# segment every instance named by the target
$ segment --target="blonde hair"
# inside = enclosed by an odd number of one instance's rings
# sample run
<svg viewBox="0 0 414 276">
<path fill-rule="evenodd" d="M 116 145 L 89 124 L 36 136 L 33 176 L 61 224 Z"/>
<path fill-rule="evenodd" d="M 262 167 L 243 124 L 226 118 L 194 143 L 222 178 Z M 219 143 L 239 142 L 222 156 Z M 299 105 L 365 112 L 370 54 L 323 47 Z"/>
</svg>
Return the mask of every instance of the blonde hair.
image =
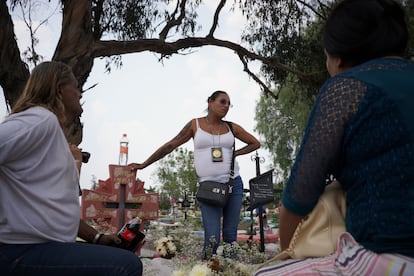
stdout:
<svg viewBox="0 0 414 276">
<path fill-rule="evenodd" d="M 61 62 L 53 61 L 47 61 L 49 62 L 44 62 L 38 65 L 33 69 L 21 95 L 20 96 L 13 107 L 11 113 L 16 113 L 21 112 L 31 107 L 37 106 L 41 106 L 53 112 L 57 117 L 62 127 L 66 119 L 65 116 L 65 107 L 59 92 L 59 86 L 68 82 L 73 74 L 71 68 L 67 65 Z"/>
</svg>

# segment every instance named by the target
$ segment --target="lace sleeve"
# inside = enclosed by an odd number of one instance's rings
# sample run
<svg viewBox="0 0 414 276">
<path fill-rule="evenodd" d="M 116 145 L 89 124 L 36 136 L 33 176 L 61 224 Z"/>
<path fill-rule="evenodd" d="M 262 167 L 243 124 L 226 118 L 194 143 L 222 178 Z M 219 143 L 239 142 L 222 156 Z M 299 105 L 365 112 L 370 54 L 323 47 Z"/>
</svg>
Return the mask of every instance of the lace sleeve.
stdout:
<svg viewBox="0 0 414 276">
<path fill-rule="evenodd" d="M 328 80 L 322 88 L 315 103 L 310 116 L 301 145 L 283 195 L 283 204 L 290 211 L 299 215 L 306 215 L 313 209 L 325 187 L 326 177 L 331 174 L 336 175 L 340 169 L 341 161 L 341 151 L 345 129 L 357 111 L 359 103 L 365 94 L 367 89 L 366 85 L 357 80 L 337 76 Z"/>
</svg>

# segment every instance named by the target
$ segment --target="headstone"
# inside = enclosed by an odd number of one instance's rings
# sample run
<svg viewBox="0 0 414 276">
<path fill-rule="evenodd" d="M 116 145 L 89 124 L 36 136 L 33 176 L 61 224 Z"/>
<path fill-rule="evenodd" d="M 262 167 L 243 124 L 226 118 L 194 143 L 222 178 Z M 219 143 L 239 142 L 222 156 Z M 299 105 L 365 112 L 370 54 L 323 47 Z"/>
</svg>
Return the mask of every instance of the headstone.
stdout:
<svg viewBox="0 0 414 276">
<path fill-rule="evenodd" d="M 247 210 L 253 210 L 266 204 L 270 203 L 274 201 L 273 177 L 273 169 L 272 169 L 254 178 L 250 179 L 249 183 L 250 195 L 250 206 Z"/>
<path fill-rule="evenodd" d="M 83 190 L 81 201 L 81 218 L 90 221 L 100 232 L 107 233 L 117 233 L 122 226 L 128 221 L 134 217 L 140 217 L 143 222 L 141 226 L 141 231 L 143 231 L 145 222 L 158 219 L 159 205 L 158 207 L 159 197 L 158 193 L 146 193 L 144 189 L 144 182 L 136 180 L 136 172 L 131 172 L 129 166 L 109 165 L 110 178 L 104 181 L 99 180 L 99 186 L 94 190 Z"/>
</svg>

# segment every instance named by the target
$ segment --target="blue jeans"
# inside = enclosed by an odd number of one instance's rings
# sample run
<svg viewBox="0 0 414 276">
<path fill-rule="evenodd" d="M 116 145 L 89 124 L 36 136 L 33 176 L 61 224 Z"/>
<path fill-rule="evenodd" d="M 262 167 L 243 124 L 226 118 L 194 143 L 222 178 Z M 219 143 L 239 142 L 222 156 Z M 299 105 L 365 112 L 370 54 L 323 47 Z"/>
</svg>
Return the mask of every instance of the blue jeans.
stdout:
<svg viewBox="0 0 414 276">
<path fill-rule="evenodd" d="M 223 217 L 223 223 L 222 234 L 223 242 L 230 243 L 237 241 L 237 231 L 240 218 L 240 213 L 242 204 L 243 190 L 243 183 L 241 177 L 239 176 L 232 181 L 233 185 L 232 192 L 229 196 L 228 202 L 224 208 L 217 207 L 212 205 L 200 203 L 200 207 L 202 216 L 204 231 L 204 237 L 203 258 L 206 259 L 212 254 L 216 254 L 220 241 L 221 218 Z M 205 251 L 212 250 L 210 254 Z M 210 242 L 214 239 L 214 243 Z"/>
<path fill-rule="evenodd" d="M 123 249 L 108 246 L 83 243 L 75 243 L 49 242 L 38 244 L 0 244 L 0 275 L 5 276 L 27 276 L 31 275 L 54 276 L 96 276 L 133 276 L 142 276 L 142 264 L 138 256 L 131 252 Z"/>
</svg>

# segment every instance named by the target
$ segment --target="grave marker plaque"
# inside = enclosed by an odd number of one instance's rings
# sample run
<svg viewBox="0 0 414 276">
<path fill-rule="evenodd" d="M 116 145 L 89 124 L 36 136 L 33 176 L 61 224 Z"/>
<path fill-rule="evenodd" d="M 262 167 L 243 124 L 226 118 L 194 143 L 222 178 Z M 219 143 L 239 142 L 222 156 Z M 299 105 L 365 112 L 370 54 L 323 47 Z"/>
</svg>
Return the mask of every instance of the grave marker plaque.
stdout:
<svg viewBox="0 0 414 276">
<path fill-rule="evenodd" d="M 270 203 L 274 201 L 273 177 L 273 169 L 266 172 L 254 178 L 250 179 L 249 183 L 250 193 L 250 206 L 247 210 L 253 210 L 266 204 Z"/>
</svg>

